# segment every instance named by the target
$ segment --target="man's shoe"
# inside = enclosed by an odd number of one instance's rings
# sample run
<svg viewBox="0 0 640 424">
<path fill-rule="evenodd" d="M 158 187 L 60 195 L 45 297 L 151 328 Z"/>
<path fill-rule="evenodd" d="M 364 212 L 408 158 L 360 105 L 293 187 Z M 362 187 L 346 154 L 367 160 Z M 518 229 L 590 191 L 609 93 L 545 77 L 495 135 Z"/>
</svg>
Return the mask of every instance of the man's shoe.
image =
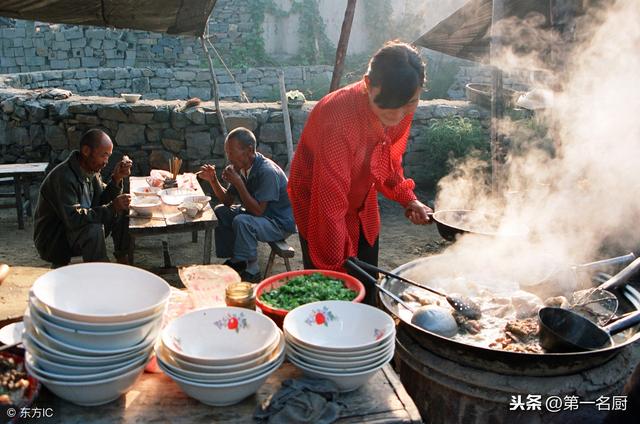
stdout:
<svg viewBox="0 0 640 424">
<path fill-rule="evenodd" d="M 253 283 L 257 283 L 261 281 L 260 273 L 252 274 L 245 270 L 245 271 L 241 272 L 240 275 L 242 281 Z"/>
<path fill-rule="evenodd" d="M 236 272 L 240 274 L 245 270 L 247 265 L 245 261 L 237 262 L 233 262 L 229 259 L 222 264 L 228 266 L 235 270 Z"/>
</svg>

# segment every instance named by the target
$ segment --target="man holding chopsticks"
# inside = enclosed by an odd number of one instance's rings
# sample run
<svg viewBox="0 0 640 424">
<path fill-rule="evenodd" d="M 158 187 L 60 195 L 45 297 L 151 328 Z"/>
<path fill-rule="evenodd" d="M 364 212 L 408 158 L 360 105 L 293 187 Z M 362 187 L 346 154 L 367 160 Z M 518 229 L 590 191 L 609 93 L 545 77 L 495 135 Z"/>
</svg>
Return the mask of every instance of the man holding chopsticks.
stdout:
<svg viewBox="0 0 640 424">
<path fill-rule="evenodd" d="M 126 253 L 129 245 L 127 212 L 131 197 L 123 192 L 123 179 L 131 174 L 132 161 L 125 155 L 116 165 L 109 184 L 102 183 L 100 172 L 107 164 L 113 150 L 113 144 L 109 136 L 101 130 L 94 129 L 86 132 L 82 137 L 80 143 L 80 150 L 73 151 L 66 160 L 54 168 L 45 178 L 40 188 L 40 192 L 34 216 L 34 241 L 39 254 L 45 260 L 51 262 L 53 268 L 67 265 L 73 256 L 82 256 L 84 262 L 109 262 L 104 235 L 111 234 L 114 240 L 115 255 L 118 262 L 126 262 Z"/>
<path fill-rule="evenodd" d="M 222 204 L 215 207 L 214 211 L 218 219 L 218 225 L 215 229 L 216 255 L 221 258 L 231 258 L 224 263 L 230 266 L 240 273 L 243 281 L 256 282 L 259 278 L 259 269 L 257 257 L 257 243 L 283 240 L 296 231 L 290 202 L 287 193 L 287 176 L 277 164 L 256 151 L 256 138 L 250 130 L 240 127 L 230 132 L 226 138 L 224 147 L 227 158 L 230 163 L 222 172 L 221 178 L 229 184 L 227 188 L 223 187 L 217 176 L 214 165 L 202 165 L 199 177 L 209 181 L 217 198 Z"/>
</svg>

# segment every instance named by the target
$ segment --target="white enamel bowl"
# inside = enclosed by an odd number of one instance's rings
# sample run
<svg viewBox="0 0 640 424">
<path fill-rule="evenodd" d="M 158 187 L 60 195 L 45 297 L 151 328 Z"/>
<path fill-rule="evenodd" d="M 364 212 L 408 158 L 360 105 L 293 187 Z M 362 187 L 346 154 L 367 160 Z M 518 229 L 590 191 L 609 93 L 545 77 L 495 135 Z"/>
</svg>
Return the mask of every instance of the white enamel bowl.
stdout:
<svg viewBox="0 0 640 424">
<path fill-rule="evenodd" d="M 86 406 L 92 406 L 106 404 L 118 398 L 132 388 L 140 374 L 142 373 L 146 364 L 143 364 L 121 375 L 105 379 L 80 382 L 61 381 L 45 377 L 31 367 L 26 363 L 27 370 L 45 385 L 49 390 L 59 397 L 75 404 Z"/>
<path fill-rule="evenodd" d="M 83 367 L 95 367 L 119 364 L 140 356 L 145 356 L 152 350 L 154 341 L 155 340 L 151 340 L 136 350 L 121 354 L 113 355 L 91 356 L 72 354 L 58 350 L 49 345 L 38 338 L 25 331 L 23 342 L 27 351 L 32 352 L 36 352 L 38 356 L 58 364 Z"/>
<path fill-rule="evenodd" d="M 128 103 L 135 103 L 141 98 L 142 94 L 134 93 L 120 93 L 121 97 Z"/>
<path fill-rule="evenodd" d="M 159 366 L 170 378 L 176 382 L 187 395 L 205 404 L 215 406 L 223 406 L 235 404 L 255 393 L 264 383 L 271 374 L 277 370 L 284 360 L 285 355 L 281 355 L 271 368 L 262 373 L 255 376 L 250 379 L 227 383 L 198 383 L 175 374 L 163 365 L 161 361 L 158 362 Z"/>
<path fill-rule="evenodd" d="M 137 215 L 145 217 L 152 216 L 154 211 L 160 207 L 162 203 L 157 196 L 136 196 L 131 200 L 130 204 L 130 208 L 135 211 Z"/>
<path fill-rule="evenodd" d="M 172 355 L 189 362 L 204 365 L 228 365 L 242 363 L 260 357 L 278 338 L 280 333 L 274 322 L 266 316 L 247 309 L 232 307 L 217 307 L 197 310 L 184 315 L 169 323 L 162 332 L 162 342 Z"/>
<path fill-rule="evenodd" d="M 64 381 L 73 382 L 94 381 L 108 379 L 122 375 L 147 363 L 150 358 L 147 356 L 141 357 L 121 364 L 116 368 L 110 370 L 88 374 L 69 374 L 56 372 L 44 369 L 41 365 L 40 359 L 28 351 L 25 356 L 25 360 L 31 368 L 40 375 L 50 379 L 62 382 Z"/>
<path fill-rule="evenodd" d="M 110 263 L 83 263 L 63 267 L 51 271 L 38 278 L 32 288 L 32 293 L 47 314 L 66 319 L 94 323 L 126 323 L 134 320 L 151 317 L 163 310 L 170 294 L 170 286 L 161 278 L 149 272 L 132 266 Z"/>
<path fill-rule="evenodd" d="M 385 342 L 363 350 L 342 352 L 333 350 L 329 351 L 300 344 L 290 337 L 285 335 L 288 345 L 293 347 L 298 351 L 309 357 L 320 359 L 326 359 L 329 355 L 332 361 L 338 361 L 342 362 L 346 361 L 361 360 L 368 359 L 377 356 L 388 347 L 388 345 L 395 342 L 395 331 Z"/>
<path fill-rule="evenodd" d="M 334 373 L 323 371 L 316 371 L 301 363 L 295 361 L 290 359 L 290 361 L 299 368 L 307 375 L 311 377 L 330 380 L 334 382 L 341 392 L 349 392 L 357 389 L 367 382 L 383 366 L 386 362 L 379 366 L 371 369 L 355 373 Z"/>
<path fill-rule="evenodd" d="M 180 377 L 191 380 L 195 382 L 227 383 L 237 381 L 250 379 L 272 368 L 284 353 L 285 349 L 284 337 L 281 336 L 276 348 L 269 352 L 268 360 L 258 365 L 247 367 L 241 370 L 228 372 L 199 372 L 183 369 L 175 360 L 166 349 L 160 346 L 156 349 L 157 357 L 167 369 Z"/>
<path fill-rule="evenodd" d="M 137 344 L 120 348 L 112 349 L 96 349 L 86 348 L 64 342 L 54 337 L 41 328 L 39 328 L 31 322 L 29 316 L 24 316 L 25 328 L 25 332 L 51 349 L 60 353 L 88 357 L 99 357 L 121 355 L 125 355 L 143 349 L 144 347 L 154 343 L 159 331 L 159 327 L 150 333 L 147 337 Z"/>
<path fill-rule="evenodd" d="M 322 373 L 326 373 L 338 376 L 344 374 L 360 373 L 374 369 L 378 369 L 392 359 L 394 354 L 395 349 L 393 345 L 383 354 L 374 360 L 364 364 L 348 367 L 336 367 L 328 361 L 328 365 L 320 364 L 315 361 L 311 361 L 305 357 L 297 354 L 289 349 L 287 351 L 287 356 L 291 362 L 298 366 L 303 366 L 304 369 Z"/>
<path fill-rule="evenodd" d="M 287 347 L 287 355 L 312 366 L 322 367 L 328 370 L 332 368 L 336 370 L 343 370 L 364 367 L 370 367 L 382 358 L 387 356 L 389 352 L 393 352 L 395 340 L 390 338 L 390 342 L 384 345 L 384 349 L 367 355 L 354 357 L 349 360 L 346 358 L 341 358 L 337 361 L 335 357 L 328 355 L 323 356 L 309 353 L 297 347 L 297 345 L 289 343 Z"/>
<path fill-rule="evenodd" d="M 82 348 L 104 351 L 110 349 L 127 349 L 140 343 L 150 335 L 159 333 L 161 323 L 160 319 L 153 320 L 140 326 L 129 329 L 114 331 L 104 331 L 100 332 L 81 330 L 70 328 L 49 322 L 34 308 L 30 307 L 30 318 L 35 326 L 42 329 L 55 339 L 64 343 Z"/>
<path fill-rule="evenodd" d="M 286 336 L 291 338 L 299 345 L 317 349 L 326 352 L 360 352 L 382 345 L 395 334 L 395 327 L 393 319 L 383 311 L 365 304 L 342 301 L 322 301 L 302 305 L 289 312 L 284 319 L 283 328 Z"/>
<path fill-rule="evenodd" d="M 153 315 L 130 321 L 118 323 L 88 323 L 80 321 L 63 318 L 48 314 L 43 306 L 39 303 L 35 297 L 30 296 L 29 303 L 30 312 L 35 310 L 38 315 L 42 319 L 53 324 L 71 329 L 75 329 L 80 331 L 99 332 L 110 332 L 127 330 L 146 325 L 154 321 L 162 319 L 164 312 L 164 307 Z"/>
</svg>

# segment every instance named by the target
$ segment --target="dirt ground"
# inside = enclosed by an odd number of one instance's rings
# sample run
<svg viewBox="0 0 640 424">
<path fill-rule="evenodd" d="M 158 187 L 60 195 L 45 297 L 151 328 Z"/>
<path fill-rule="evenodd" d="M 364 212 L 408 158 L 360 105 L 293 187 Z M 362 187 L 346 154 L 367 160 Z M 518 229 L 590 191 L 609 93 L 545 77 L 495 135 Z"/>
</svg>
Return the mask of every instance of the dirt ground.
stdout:
<svg viewBox="0 0 640 424">
<path fill-rule="evenodd" d="M 381 198 L 380 205 L 382 225 L 380 241 L 379 264 L 383 267 L 390 269 L 416 258 L 436 253 L 443 249 L 447 244 L 439 237 L 435 225 L 425 226 L 415 226 L 404 217 L 402 209 L 397 203 Z M 49 265 L 38 257 L 32 239 L 33 227 L 31 219 L 27 219 L 25 229 L 19 231 L 15 209 L 0 209 L 0 262 L 15 266 L 49 267 Z M 173 265 L 181 266 L 202 263 L 204 234 L 200 232 L 197 243 L 192 243 L 190 233 L 171 235 L 169 242 L 169 248 Z M 144 237 L 136 239 L 135 265 L 147 269 L 157 269 L 163 266 L 162 237 Z M 298 236 L 292 236 L 287 241 L 296 251 L 296 255 L 292 260 L 292 269 L 302 269 L 302 260 Z M 269 245 L 260 242 L 259 249 L 259 258 L 262 271 L 264 271 L 269 253 Z M 173 285 L 181 286 L 177 273 L 169 273 L 162 276 Z M 276 257 L 272 273 L 285 272 L 283 260 Z M 212 263 L 220 263 L 224 260 L 213 257 Z M 32 199 L 37 199 L 37 193 L 33 192 Z M 74 263 L 79 262 L 81 258 L 74 258 Z M 109 251 L 113 251 L 110 238 Z M 425 196 L 417 195 L 422 200 Z"/>
</svg>

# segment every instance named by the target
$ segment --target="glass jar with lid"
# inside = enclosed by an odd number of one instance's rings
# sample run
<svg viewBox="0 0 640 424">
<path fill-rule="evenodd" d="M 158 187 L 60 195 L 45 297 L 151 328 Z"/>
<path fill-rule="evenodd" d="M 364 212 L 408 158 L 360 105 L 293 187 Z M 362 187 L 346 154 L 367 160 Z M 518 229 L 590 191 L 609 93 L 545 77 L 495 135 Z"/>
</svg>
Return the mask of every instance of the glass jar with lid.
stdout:
<svg viewBox="0 0 640 424">
<path fill-rule="evenodd" d="M 227 306 L 232 306 L 255 310 L 256 306 L 255 301 L 255 297 L 254 284 L 246 282 L 239 282 L 237 283 L 232 283 L 228 285 L 225 291 L 225 301 Z"/>
</svg>

